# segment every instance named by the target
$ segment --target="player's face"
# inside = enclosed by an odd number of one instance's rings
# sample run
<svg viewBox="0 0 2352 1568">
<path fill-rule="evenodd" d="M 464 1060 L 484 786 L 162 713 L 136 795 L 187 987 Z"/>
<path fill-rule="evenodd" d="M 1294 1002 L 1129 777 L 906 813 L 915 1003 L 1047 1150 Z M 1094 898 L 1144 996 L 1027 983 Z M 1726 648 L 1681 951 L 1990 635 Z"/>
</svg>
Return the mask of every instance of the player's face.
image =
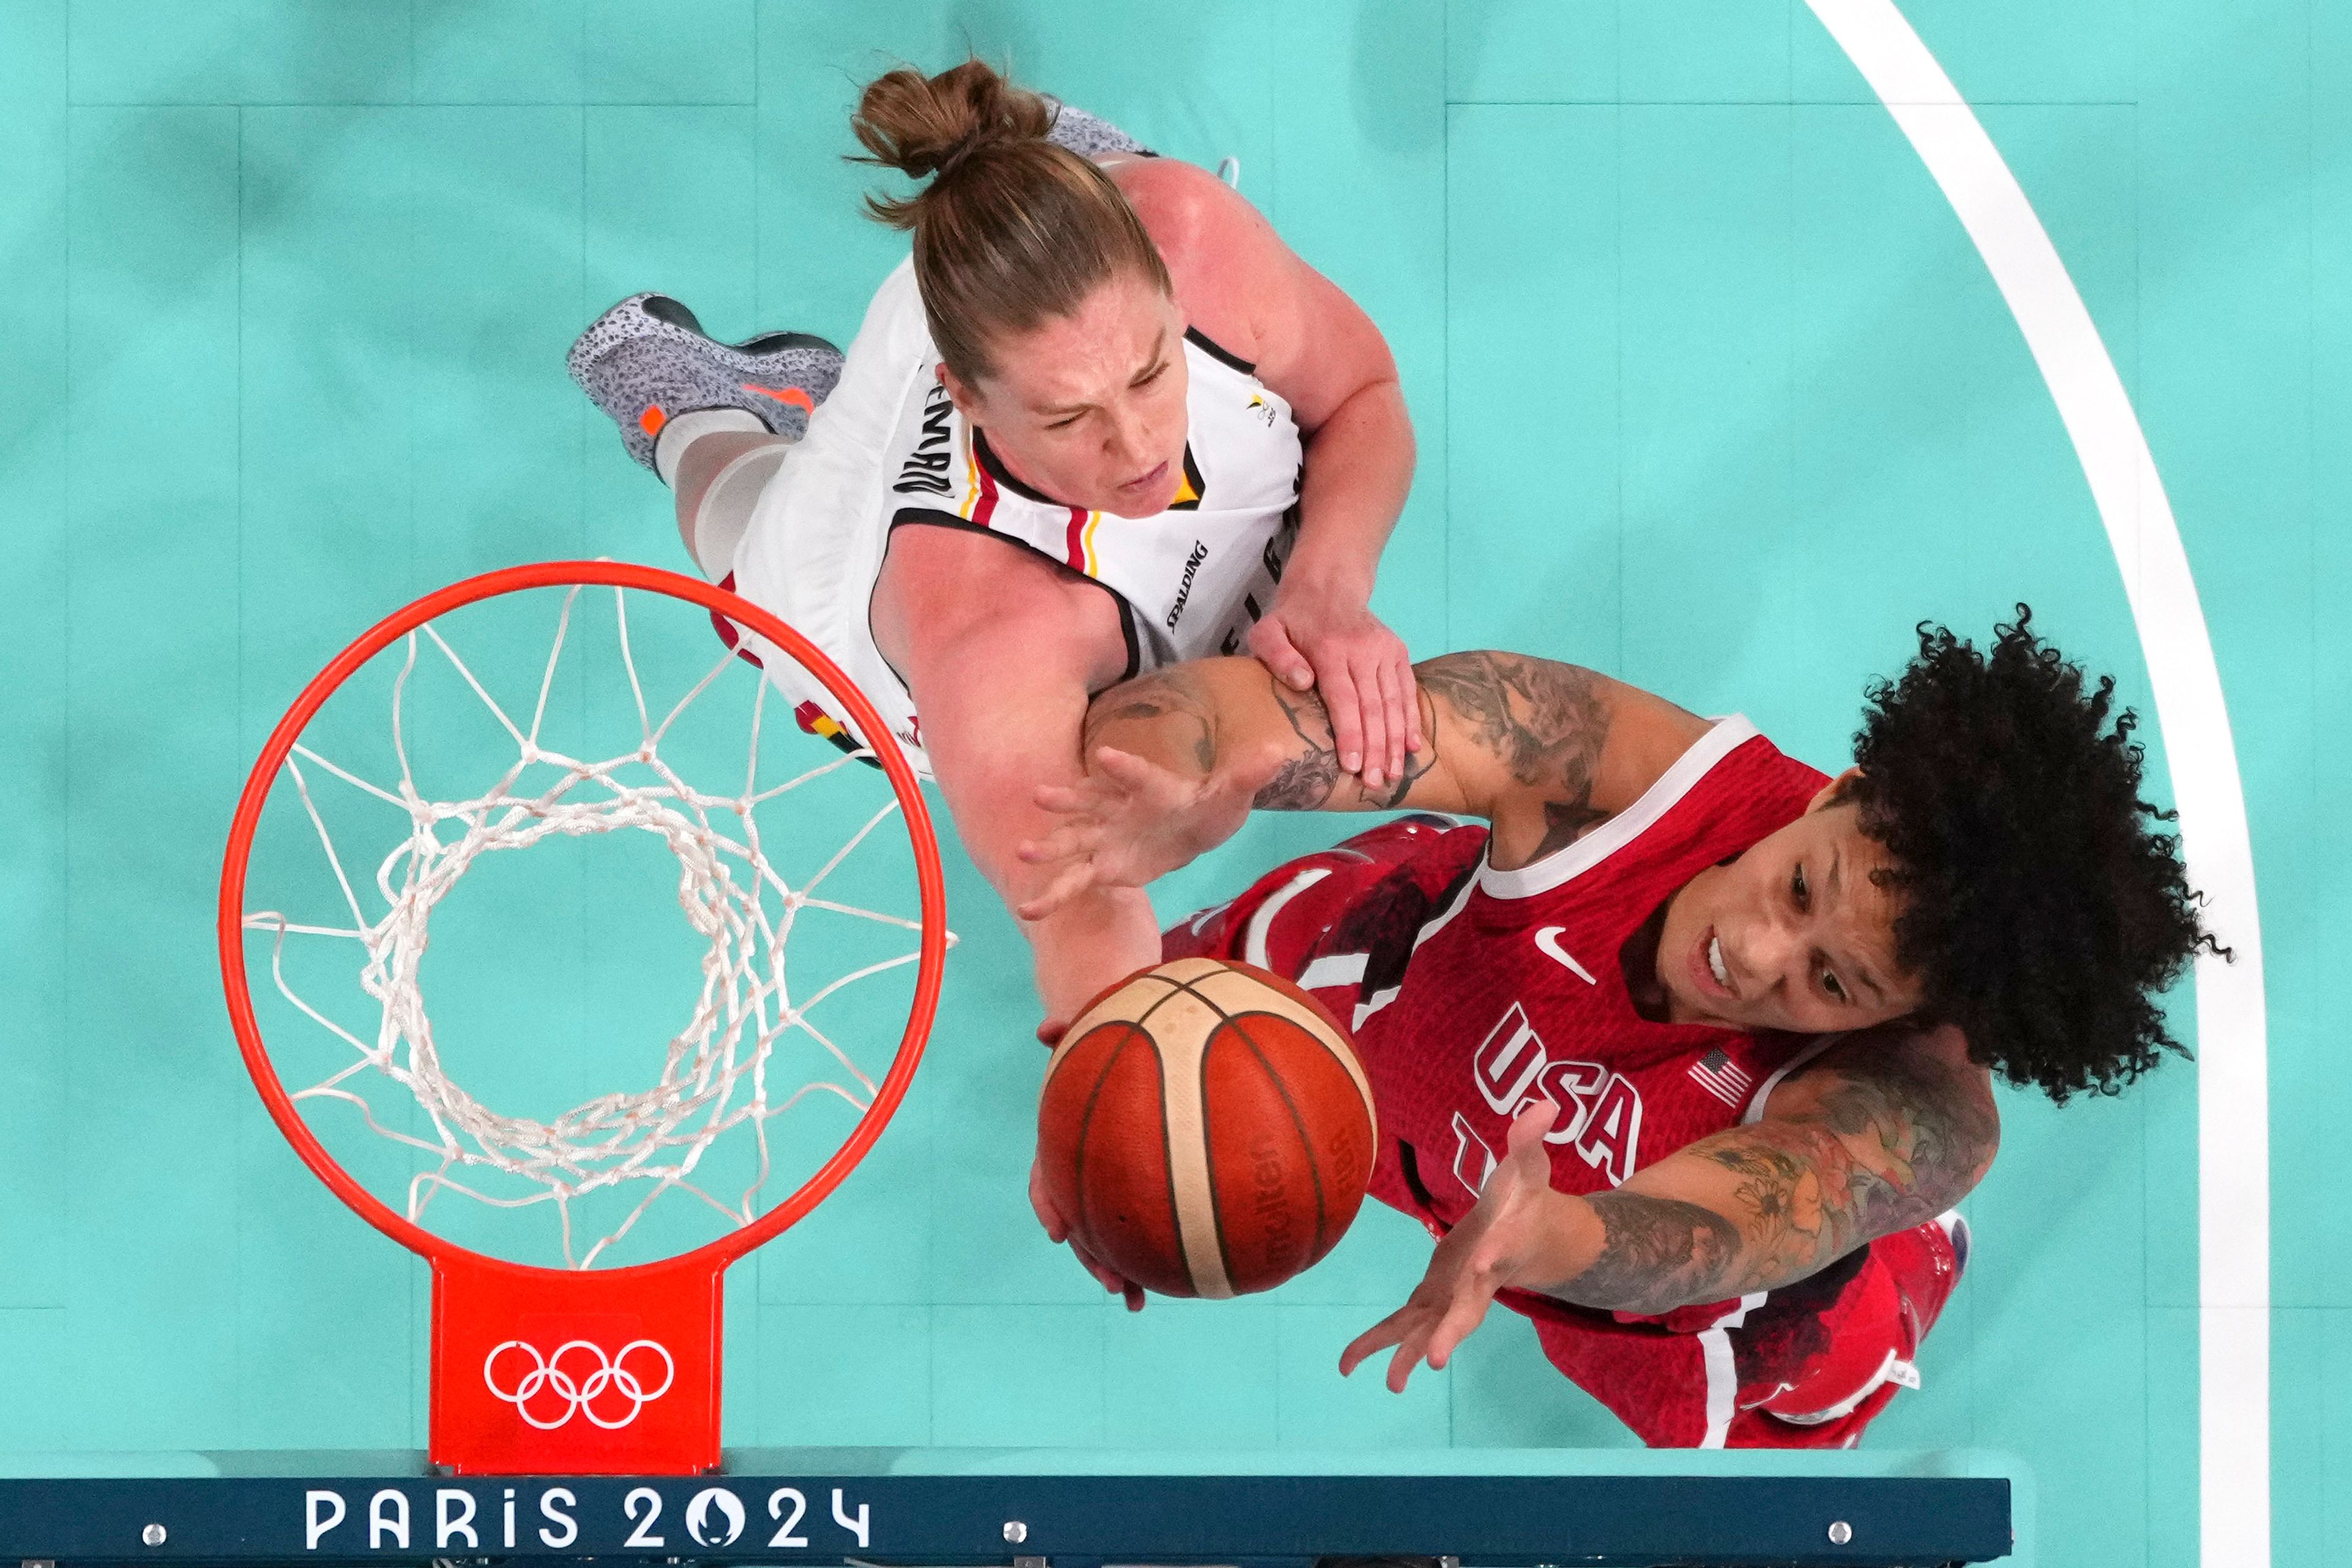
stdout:
<svg viewBox="0 0 2352 1568">
<path fill-rule="evenodd" d="M 1095 289 L 1076 312 L 991 344 L 996 373 L 976 385 L 962 384 L 942 367 L 941 376 L 965 415 L 985 431 L 990 446 L 1024 484 L 1063 504 L 1133 518 L 1162 512 L 1176 497 L 1181 481 L 1188 428 L 1184 320 L 1172 300 L 1150 280 L 1122 273 Z"/>
<path fill-rule="evenodd" d="M 1804 816 L 1760 841 L 1735 860 L 1709 868 L 1684 887 L 1669 905 L 1656 964 L 1675 1019 L 1746 1028 L 1823 1033 L 1869 1026 L 1909 1014 L 1922 1000 L 1918 980 L 1895 964 L 1894 924 L 1903 907 L 1901 895 L 1878 886 L 1871 874 L 1893 864 L 1884 847 L 1861 831 L 1858 806 L 1831 801 L 1832 786 L 1817 797 Z"/>
</svg>

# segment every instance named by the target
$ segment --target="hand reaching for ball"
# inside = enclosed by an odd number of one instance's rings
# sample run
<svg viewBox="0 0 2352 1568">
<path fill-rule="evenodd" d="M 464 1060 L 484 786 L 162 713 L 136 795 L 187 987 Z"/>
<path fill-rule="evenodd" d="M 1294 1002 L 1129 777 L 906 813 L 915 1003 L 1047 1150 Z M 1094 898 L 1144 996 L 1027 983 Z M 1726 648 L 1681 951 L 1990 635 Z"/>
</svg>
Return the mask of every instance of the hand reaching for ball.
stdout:
<svg viewBox="0 0 2352 1568">
<path fill-rule="evenodd" d="M 1560 1279 L 1570 1270 L 1562 1259 L 1574 1226 L 1563 1225 L 1562 1209 L 1574 1210 L 1582 1201 L 1553 1191 L 1544 1139 L 1558 1114 L 1554 1103 L 1539 1100 L 1517 1116 L 1509 1131 L 1507 1153 L 1488 1175 L 1475 1206 L 1439 1241 L 1423 1280 L 1405 1304 L 1346 1346 L 1339 1366 L 1343 1377 L 1381 1350 L 1393 1347 L 1385 1381 L 1391 1392 L 1402 1393 L 1416 1366 L 1444 1369 L 1454 1349 L 1481 1323 L 1499 1289 Z"/>
<path fill-rule="evenodd" d="M 1122 1295 L 1129 1311 L 1141 1311 L 1146 1300 L 1143 1286 L 1124 1278 L 1092 1255 L 1071 1234 L 1071 1226 L 1054 1204 L 1044 1179 L 1041 1162 L 1034 1159 L 1028 1187 L 1034 1212 L 1052 1242 L 1068 1245 L 1077 1260 L 1109 1293 Z"/>
<path fill-rule="evenodd" d="M 1028 1189 L 1033 1210 L 1051 1242 L 1068 1245 L 1082 1266 L 1111 1293 L 1123 1295 L 1129 1310 L 1140 1311 L 1146 1303 L 1142 1286 L 1127 1279 L 1089 1254 L 1084 1247 L 1071 1238 L 1069 1223 L 1055 1206 L 1042 1175 L 1042 1159 L 1034 1157 Z M 1058 1046 L 1066 1032 L 1067 1021 L 1049 1018 L 1040 1024 L 1035 1034 L 1040 1044 L 1050 1049 Z"/>
<path fill-rule="evenodd" d="M 1035 790 L 1034 803 L 1059 819 L 1044 838 L 1025 841 L 1017 847 L 1021 860 L 1045 868 L 1044 888 L 1014 910 L 1023 921 L 1041 921 L 1073 899 L 1095 889 L 1145 886 L 1228 840 L 1247 819 L 1258 791 L 1281 770 L 1280 749 L 1266 746 L 1205 776 L 1189 776 L 1112 747 L 1100 747 L 1092 755 L 1090 772 L 1075 785 L 1045 784 Z"/>
</svg>

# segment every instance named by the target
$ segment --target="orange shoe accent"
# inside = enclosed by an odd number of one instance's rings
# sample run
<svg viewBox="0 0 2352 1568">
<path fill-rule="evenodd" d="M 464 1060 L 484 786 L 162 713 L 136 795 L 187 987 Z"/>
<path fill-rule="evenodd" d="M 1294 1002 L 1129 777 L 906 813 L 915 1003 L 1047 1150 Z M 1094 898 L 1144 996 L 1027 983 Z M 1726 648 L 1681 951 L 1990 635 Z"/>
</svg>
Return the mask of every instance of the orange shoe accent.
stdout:
<svg viewBox="0 0 2352 1568">
<path fill-rule="evenodd" d="M 797 387 L 772 388 L 756 384 L 740 384 L 743 390 L 767 396 L 781 403 L 800 408 L 804 412 L 813 414 L 814 404 L 809 394 Z"/>
<path fill-rule="evenodd" d="M 649 405 L 640 416 L 638 422 L 643 431 L 650 437 L 656 437 L 668 420 L 664 411 L 658 405 Z"/>
</svg>

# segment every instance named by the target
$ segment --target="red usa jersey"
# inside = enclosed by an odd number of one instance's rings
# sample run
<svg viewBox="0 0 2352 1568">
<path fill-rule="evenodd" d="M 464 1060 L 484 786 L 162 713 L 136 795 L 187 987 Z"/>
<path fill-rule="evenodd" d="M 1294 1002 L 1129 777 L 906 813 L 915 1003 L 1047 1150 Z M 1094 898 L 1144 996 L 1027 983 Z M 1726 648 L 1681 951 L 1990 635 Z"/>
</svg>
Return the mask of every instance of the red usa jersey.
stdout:
<svg viewBox="0 0 2352 1568">
<path fill-rule="evenodd" d="M 1401 973 L 1391 980 L 1368 967 L 1353 1020 L 1383 1121 L 1381 1187 L 1402 1186 L 1428 1218 L 1451 1226 L 1471 1208 L 1517 1113 L 1539 1097 L 1561 1108 L 1549 1141 L 1554 1187 L 1584 1194 L 1617 1186 L 1643 1164 L 1738 1123 L 1773 1076 L 1810 1041 L 1705 1026 L 1653 1022 L 1635 1012 L 1620 960 L 1621 950 L 1673 893 L 1706 868 L 1736 856 L 1801 815 L 1827 777 L 1780 752 L 1743 718 L 1718 721 L 1629 808 L 1570 845 L 1524 868 L 1502 871 L 1488 864 L 1483 828 L 1445 834 L 1444 848 L 1475 835 L 1477 853 L 1444 908 L 1417 932 Z"/>
<path fill-rule="evenodd" d="M 1238 899 L 1196 914 L 1165 934 L 1165 956 L 1233 956 L 1295 979 L 1354 1025 L 1381 1119 L 1381 1150 L 1371 1194 L 1442 1231 L 1469 1210 L 1519 1109 L 1538 1096 L 1562 1106 L 1549 1149 L 1554 1186 L 1580 1194 L 1601 1190 L 1683 1147 L 1756 1116 L 1779 1079 L 1833 1041 L 1647 1022 L 1632 1009 L 1619 953 L 1675 889 L 1800 816 L 1825 776 L 1780 754 L 1741 719 L 1719 722 L 1627 811 L 1566 848 L 1514 872 L 1486 865 L 1487 830 L 1423 814 L 1393 820 L 1270 871 Z M 1888 1237 L 1793 1287 L 1649 1319 L 1595 1311 L 1517 1290 L 1498 1300 L 1530 1317 L 1552 1362 L 1652 1444 L 1849 1447 L 1901 1384 L 1916 1385 L 1911 1360 L 1958 1272 L 1949 1237 L 1934 1223 Z"/>
</svg>

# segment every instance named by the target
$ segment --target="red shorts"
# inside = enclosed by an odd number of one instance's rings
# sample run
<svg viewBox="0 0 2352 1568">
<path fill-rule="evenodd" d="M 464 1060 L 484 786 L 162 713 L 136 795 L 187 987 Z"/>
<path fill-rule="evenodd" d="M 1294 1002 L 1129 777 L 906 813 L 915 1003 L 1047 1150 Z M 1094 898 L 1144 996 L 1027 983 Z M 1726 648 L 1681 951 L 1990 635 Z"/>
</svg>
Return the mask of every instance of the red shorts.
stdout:
<svg viewBox="0 0 2352 1568">
<path fill-rule="evenodd" d="M 1630 1318 L 1512 1290 L 1497 1299 L 1531 1320 L 1549 1360 L 1653 1447 L 1851 1447 L 1900 1387 L 1918 1384 L 1913 1359 L 1957 1280 L 1965 1245 L 1935 1222 L 1882 1238 L 1805 1280 L 1736 1302 L 1685 1309 L 1662 1318 Z M 1217 955 L 1258 964 L 1303 985 L 1343 1021 L 1354 1019 L 1362 970 L 1317 964 L 1330 948 L 1363 951 L 1362 927 L 1380 921 L 1381 911 L 1362 907 L 1374 889 L 1416 927 L 1444 891 L 1406 868 L 1420 861 L 1450 870 L 1455 857 L 1423 855 L 1432 837 L 1453 826 L 1441 817 L 1413 816 L 1396 820 L 1270 871 L 1236 900 L 1196 914 L 1163 934 L 1163 958 Z M 1430 1225 L 1429 1216 L 1384 1156 L 1375 1172 L 1372 1196 Z"/>
</svg>

